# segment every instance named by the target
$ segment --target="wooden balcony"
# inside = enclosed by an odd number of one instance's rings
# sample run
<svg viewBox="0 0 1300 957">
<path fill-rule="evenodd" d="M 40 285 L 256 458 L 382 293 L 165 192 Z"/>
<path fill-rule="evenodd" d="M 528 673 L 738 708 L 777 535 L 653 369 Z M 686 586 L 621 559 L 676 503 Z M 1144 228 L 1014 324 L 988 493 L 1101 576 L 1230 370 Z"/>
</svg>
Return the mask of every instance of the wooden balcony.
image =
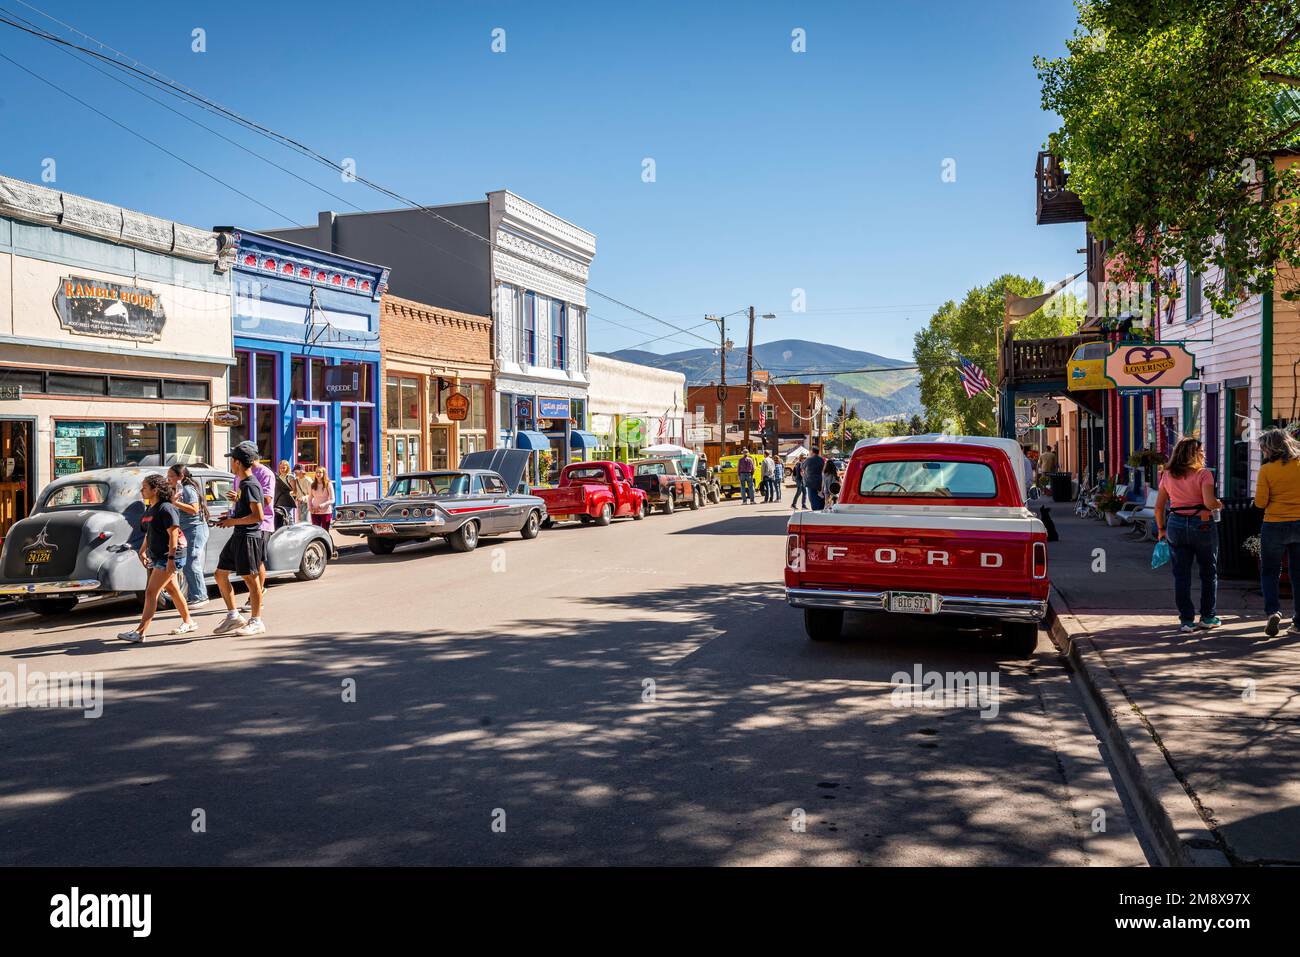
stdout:
<svg viewBox="0 0 1300 957">
<path fill-rule="evenodd" d="M 1086 335 L 1031 340 L 1012 340 L 1004 344 L 1003 367 L 1005 383 L 1013 387 L 1021 384 L 1067 381 L 1068 361 L 1078 345 L 1096 340 L 1098 336 Z"/>
<path fill-rule="evenodd" d="M 1087 221 L 1088 217 L 1078 196 L 1066 188 L 1067 174 L 1057 158 L 1048 151 L 1040 151 L 1037 158 L 1036 177 L 1036 221 L 1038 225 L 1066 223 Z"/>
</svg>

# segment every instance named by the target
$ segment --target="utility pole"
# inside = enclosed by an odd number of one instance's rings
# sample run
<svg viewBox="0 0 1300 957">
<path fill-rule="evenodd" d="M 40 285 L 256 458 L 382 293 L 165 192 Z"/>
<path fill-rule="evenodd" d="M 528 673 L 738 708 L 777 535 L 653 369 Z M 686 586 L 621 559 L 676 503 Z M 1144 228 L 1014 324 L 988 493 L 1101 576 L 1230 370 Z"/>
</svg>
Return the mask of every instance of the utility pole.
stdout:
<svg viewBox="0 0 1300 957">
<path fill-rule="evenodd" d="M 847 407 L 847 399 L 842 399 L 840 439 L 840 444 L 841 454 L 846 450 L 846 429 Z"/>
<path fill-rule="evenodd" d="M 743 445 L 748 448 L 750 440 L 750 421 L 752 416 L 753 370 L 753 341 L 755 318 L 755 308 L 751 305 L 748 310 L 748 336 L 747 359 L 747 395 Z"/>
</svg>

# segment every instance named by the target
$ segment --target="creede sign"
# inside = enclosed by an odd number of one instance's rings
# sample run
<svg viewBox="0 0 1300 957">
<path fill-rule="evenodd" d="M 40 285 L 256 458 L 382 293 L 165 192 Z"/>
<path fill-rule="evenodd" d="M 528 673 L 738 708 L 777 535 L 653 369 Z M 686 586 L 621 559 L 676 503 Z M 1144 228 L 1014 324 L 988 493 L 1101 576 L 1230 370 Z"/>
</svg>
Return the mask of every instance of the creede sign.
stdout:
<svg viewBox="0 0 1300 957">
<path fill-rule="evenodd" d="M 54 299 L 54 306 L 62 327 L 73 334 L 150 342 L 160 339 L 166 319 L 159 295 L 149 289 L 75 276 L 63 277 Z"/>
</svg>

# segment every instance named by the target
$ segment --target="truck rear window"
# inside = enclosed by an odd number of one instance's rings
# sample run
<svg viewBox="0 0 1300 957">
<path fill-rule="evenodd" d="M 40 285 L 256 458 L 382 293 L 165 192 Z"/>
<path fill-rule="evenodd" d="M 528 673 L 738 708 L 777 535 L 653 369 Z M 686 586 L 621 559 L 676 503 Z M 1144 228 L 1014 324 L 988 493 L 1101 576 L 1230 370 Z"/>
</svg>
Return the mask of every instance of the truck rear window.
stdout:
<svg viewBox="0 0 1300 957">
<path fill-rule="evenodd" d="M 983 463 L 930 460 L 873 461 L 864 467 L 859 486 L 859 493 L 866 497 L 996 498 L 997 494 L 996 478 L 991 468 Z"/>
<path fill-rule="evenodd" d="M 600 483 L 606 482 L 606 474 L 604 468 L 594 467 L 592 468 L 585 468 L 573 469 L 567 474 L 570 481 L 577 482 L 590 481 Z"/>
</svg>

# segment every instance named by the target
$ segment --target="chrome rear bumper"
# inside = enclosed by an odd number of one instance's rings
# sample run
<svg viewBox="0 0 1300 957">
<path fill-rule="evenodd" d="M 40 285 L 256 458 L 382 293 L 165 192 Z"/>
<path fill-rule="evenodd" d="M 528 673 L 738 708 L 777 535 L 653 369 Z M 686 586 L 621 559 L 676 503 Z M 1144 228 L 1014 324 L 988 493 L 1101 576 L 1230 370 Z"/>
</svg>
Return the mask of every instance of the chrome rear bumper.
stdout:
<svg viewBox="0 0 1300 957">
<path fill-rule="evenodd" d="M 85 580 L 74 580 L 39 582 L 15 584 L 0 584 L 0 596 L 19 596 L 82 593 L 101 590 L 101 582 L 95 578 Z"/>
<path fill-rule="evenodd" d="M 1042 621 L 1046 616 L 1048 603 L 1044 600 L 992 598 L 980 596 L 940 595 L 938 614 L 981 616 L 1007 620 Z M 806 588 L 786 588 L 786 600 L 792 607 L 884 612 L 886 608 L 888 592 L 875 592 Z"/>
</svg>

